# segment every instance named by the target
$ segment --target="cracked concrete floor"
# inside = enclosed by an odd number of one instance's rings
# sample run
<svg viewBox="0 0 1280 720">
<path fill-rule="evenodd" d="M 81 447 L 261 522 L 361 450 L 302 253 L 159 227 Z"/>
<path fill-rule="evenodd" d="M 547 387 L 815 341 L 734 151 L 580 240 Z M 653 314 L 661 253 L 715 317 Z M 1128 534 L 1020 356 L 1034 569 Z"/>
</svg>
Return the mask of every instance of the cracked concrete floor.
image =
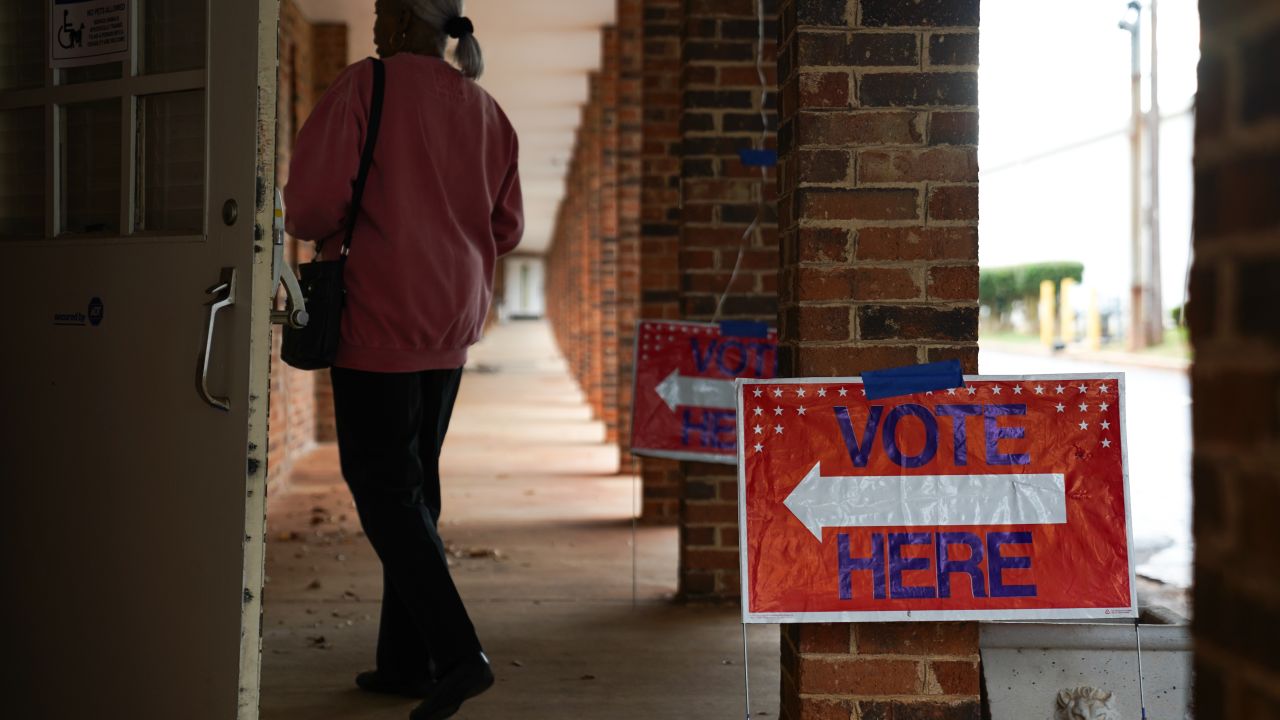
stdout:
<svg viewBox="0 0 1280 720">
<path fill-rule="evenodd" d="M 636 604 L 632 603 L 632 511 L 636 487 L 632 475 L 618 473 L 616 453 L 570 379 L 544 323 L 522 322 L 499 327 L 473 351 L 443 455 L 444 507 L 441 530 L 453 552 L 453 571 L 499 678 L 492 691 L 468 703 L 457 717 L 472 720 L 496 718 L 735 718 L 744 716 L 742 638 L 737 608 L 684 606 L 671 601 L 676 585 L 677 548 L 675 528 L 639 526 L 636 537 Z M 322 446 L 298 462 L 270 502 L 261 715 L 264 720 L 331 718 L 378 720 L 406 717 L 415 701 L 369 695 L 353 688 L 354 673 L 372 667 L 381 578 L 376 558 L 362 535 L 338 468 L 336 447 Z M 772 626 L 750 627 L 752 716 L 776 718 L 778 701 L 778 629 Z"/>
</svg>

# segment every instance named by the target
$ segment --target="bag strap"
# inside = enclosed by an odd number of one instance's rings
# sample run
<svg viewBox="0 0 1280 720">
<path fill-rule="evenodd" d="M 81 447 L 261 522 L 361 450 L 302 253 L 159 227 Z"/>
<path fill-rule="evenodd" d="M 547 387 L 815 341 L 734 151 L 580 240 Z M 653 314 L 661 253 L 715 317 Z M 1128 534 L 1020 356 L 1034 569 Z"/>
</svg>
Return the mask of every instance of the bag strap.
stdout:
<svg viewBox="0 0 1280 720">
<path fill-rule="evenodd" d="M 353 238 L 355 228 L 362 205 L 362 200 L 379 133 L 385 92 L 385 65 L 380 59 L 370 58 L 373 65 L 373 86 L 370 112 L 358 174 L 354 184 L 352 197 L 346 232 L 340 253 L 341 260 L 345 261 Z M 317 247 L 318 256 L 323 247 Z"/>
</svg>

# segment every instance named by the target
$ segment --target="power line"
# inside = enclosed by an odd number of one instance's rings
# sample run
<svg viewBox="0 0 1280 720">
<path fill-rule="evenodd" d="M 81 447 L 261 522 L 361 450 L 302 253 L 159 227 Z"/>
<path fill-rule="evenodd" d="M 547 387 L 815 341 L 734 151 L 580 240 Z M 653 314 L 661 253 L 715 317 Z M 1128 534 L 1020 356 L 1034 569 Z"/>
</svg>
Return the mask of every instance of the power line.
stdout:
<svg viewBox="0 0 1280 720">
<path fill-rule="evenodd" d="M 1101 134 L 1002 163 L 990 168 L 981 169 L 981 175 L 988 175 L 1034 163 L 1046 159 L 1118 137 L 1127 137 L 1131 129 L 1126 127 L 1117 129 Z M 1176 119 L 1193 114 L 1194 107 L 1190 106 L 1183 110 L 1161 116 L 1161 122 Z"/>
</svg>

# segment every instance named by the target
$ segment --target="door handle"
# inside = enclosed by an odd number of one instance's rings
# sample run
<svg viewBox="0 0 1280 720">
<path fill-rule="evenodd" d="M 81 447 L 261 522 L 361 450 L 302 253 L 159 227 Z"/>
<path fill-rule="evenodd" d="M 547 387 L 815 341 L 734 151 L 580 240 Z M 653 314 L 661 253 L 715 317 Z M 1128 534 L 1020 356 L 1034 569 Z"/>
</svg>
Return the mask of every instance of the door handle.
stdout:
<svg viewBox="0 0 1280 720">
<path fill-rule="evenodd" d="M 208 386 L 208 374 L 210 357 L 218 311 L 235 304 L 236 280 L 236 267 L 224 269 L 224 276 L 229 269 L 229 279 L 207 290 L 207 294 L 216 296 L 225 293 L 223 297 L 210 303 L 205 335 L 204 347 L 200 360 L 200 369 L 198 389 L 203 400 L 213 407 L 225 411 L 230 411 L 229 398 L 214 397 L 210 392 Z"/>
<path fill-rule="evenodd" d="M 274 277 L 272 295 L 273 304 L 280 285 L 284 283 L 286 308 L 281 310 L 271 309 L 271 323 L 286 325 L 295 329 L 300 329 L 306 326 L 309 320 L 305 299 L 299 285 L 297 277 L 284 259 L 284 244 L 285 234 L 283 196 L 277 188 L 273 234 L 273 271 Z"/>
</svg>

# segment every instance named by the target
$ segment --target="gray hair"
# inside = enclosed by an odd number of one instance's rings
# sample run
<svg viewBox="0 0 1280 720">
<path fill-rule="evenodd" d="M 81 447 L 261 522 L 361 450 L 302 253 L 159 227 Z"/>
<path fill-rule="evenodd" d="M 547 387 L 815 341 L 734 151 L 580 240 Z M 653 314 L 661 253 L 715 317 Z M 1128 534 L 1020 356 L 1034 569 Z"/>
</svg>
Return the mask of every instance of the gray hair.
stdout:
<svg viewBox="0 0 1280 720">
<path fill-rule="evenodd" d="M 408 0 L 407 4 L 418 18 L 429 24 L 438 34 L 439 50 L 443 56 L 449 37 L 443 28 L 448 20 L 463 15 L 463 0 Z M 459 38 L 453 56 L 455 61 L 465 76 L 474 80 L 479 78 L 485 69 L 480 47 L 473 33 L 468 33 Z"/>
</svg>

